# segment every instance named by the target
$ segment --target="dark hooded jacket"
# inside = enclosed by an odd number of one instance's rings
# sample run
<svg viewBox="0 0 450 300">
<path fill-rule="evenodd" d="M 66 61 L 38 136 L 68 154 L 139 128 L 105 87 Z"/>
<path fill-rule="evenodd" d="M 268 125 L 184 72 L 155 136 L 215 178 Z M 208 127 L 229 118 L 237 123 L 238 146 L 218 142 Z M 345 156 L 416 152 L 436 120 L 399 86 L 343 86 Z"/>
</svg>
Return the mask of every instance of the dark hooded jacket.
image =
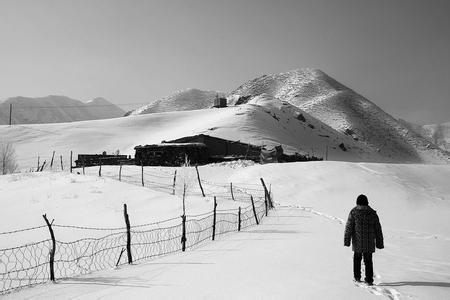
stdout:
<svg viewBox="0 0 450 300">
<path fill-rule="evenodd" d="M 377 213 L 369 206 L 359 205 L 351 210 L 345 227 L 344 244 L 346 246 L 350 246 L 350 242 L 352 242 L 352 248 L 354 252 L 363 253 L 371 253 L 375 252 L 375 247 L 382 250 L 384 247 L 382 230 Z"/>
</svg>

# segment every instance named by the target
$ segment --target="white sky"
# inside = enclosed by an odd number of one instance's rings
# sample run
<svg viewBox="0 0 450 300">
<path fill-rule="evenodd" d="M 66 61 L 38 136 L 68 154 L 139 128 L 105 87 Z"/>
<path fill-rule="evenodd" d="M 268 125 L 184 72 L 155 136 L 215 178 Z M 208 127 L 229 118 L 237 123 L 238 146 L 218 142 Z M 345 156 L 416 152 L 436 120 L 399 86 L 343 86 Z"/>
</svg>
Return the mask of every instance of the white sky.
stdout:
<svg viewBox="0 0 450 300">
<path fill-rule="evenodd" d="M 358 0 L 270 1 L 260 0 L 218 1 L 130 1 L 0 0 L 0 99 L 15 96 L 44 96 L 50 94 L 64 95 L 86 101 L 99 96 L 119 104 L 148 102 L 188 87 L 229 92 L 248 80 L 264 74 L 286 71 L 301 67 L 317 67 L 366 97 L 391 114 L 418 123 L 450 122 L 450 2 L 445 0 L 423 1 Z M 122 105 L 126 110 L 138 105 Z"/>
</svg>

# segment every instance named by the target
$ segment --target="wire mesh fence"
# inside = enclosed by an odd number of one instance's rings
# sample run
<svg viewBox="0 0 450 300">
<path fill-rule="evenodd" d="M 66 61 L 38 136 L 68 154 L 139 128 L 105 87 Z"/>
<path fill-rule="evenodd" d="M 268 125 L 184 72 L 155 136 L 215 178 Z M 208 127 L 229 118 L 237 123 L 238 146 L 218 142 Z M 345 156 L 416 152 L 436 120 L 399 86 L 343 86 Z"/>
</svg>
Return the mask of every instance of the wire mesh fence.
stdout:
<svg viewBox="0 0 450 300">
<path fill-rule="evenodd" d="M 191 249 L 212 239 L 213 235 L 217 236 L 255 225 L 265 216 L 267 207 L 267 197 L 254 196 L 256 202 L 240 209 L 218 210 L 200 215 L 193 216 L 187 215 L 185 224 L 180 217 L 163 221 L 133 226 L 129 228 L 131 240 L 127 241 L 127 228 L 100 228 L 55 224 L 50 225 L 59 228 L 70 230 L 85 230 L 87 235 L 95 231 L 97 234 L 105 230 L 105 235 L 95 238 L 84 238 L 69 242 L 60 241 L 56 235 L 54 254 L 54 275 L 56 279 L 68 278 L 89 273 L 95 271 L 110 269 L 128 263 L 126 252 L 128 241 L 130 246 L 130 251 L 134 262 L 140 261 L 182 251 L 183 247 L 183 233 L 185 231 L 186 249 Z M 52 246 L 52 239 L 47 239 L 34 243 L 30 243 L 22 246 L 0 249 L 0 295 L 25 287 L 50 281 L 50 270 Z M 0 233 L 0 235 L 11 235 L 44 227 L 43 225 L 30 228 Z"/>
</svg>

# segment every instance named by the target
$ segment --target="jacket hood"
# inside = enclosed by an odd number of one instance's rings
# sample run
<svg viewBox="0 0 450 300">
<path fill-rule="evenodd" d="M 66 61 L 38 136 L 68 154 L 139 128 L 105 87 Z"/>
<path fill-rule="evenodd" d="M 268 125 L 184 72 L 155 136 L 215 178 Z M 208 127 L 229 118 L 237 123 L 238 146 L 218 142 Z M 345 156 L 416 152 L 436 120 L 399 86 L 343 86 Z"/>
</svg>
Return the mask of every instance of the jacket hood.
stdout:
<svg viewBox="0 0 450 300">
<path fill-rule="evenodd" d="M 376 211 L 369 206 L 361 205 L 357 205 L 354 209 L 361 211 L 376 212 Z"/>
</svg>

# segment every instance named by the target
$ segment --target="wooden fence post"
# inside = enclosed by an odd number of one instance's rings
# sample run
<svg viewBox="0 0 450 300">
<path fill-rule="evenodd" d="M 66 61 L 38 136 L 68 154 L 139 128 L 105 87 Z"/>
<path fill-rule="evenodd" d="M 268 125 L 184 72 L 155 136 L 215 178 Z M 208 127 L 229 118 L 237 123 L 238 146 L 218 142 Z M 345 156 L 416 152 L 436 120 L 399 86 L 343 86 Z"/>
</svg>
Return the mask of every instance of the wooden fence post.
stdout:
<svg viewBox="0 0 450 300">
<path fill-rule="evenodd" d="M 101 177 L 102 166 L 102 162 L 100 158 L 99 163 L 99 173 L 98 171 L 99 177 Z"/>
<path fill-rule="evenodd" d="M 213 230 L 212 234 L 212 238 L 213 242 L 215 240 L 216 226 L 216 211 L 217 205 L 216 196 L 214 196 L 214 200 L 213 217 L 213 225 L 212 230 Z"/>
<path fill-rule="evenodd" d="M 62 155 L 60 155 L 61 171 L 62 170 L 63 171 L 64 170 L 63 166 L 63 162 Z"/>
<path fill-rule="evenodd" d="M 239 207 L 238 212 L 238 231 L 241 231 L 241 207 Z"/>
<path fill-rule="evenodd" d="M 183 215 L 181 216 L 182 220 L 182 234 L 181 239 L 182 247 L 182 251 L 185 252 L 186 248 L 186 240 L 187 242 L 186 233 L 186 215 Z"/>
<path fill-rule="evenodd" d="M 70 173 L 74 172 L 73 171 L 72 160 L 73 156 L 73 152 L 71 150 L 70 155 Z"/>
<path fill-rule="evenodd" d="M 127 206 L 128 205 L 124 204 L 124 216 L 126 225 L 127 237 L 127 243 L 126 247 L 127 251 L 128 263 L 131 264 L 133 260 L 132 261 L 131 244 L 131 238 L 130 225 L 129 216 L 127 210 Z"/>
<path fill-rule="evenodd" d="M 174 173 L 173 184 L 173 189 L 172 194 L 175 195 L 176 181 L 177 171 L 176 169 Z"/>
<path fill-rule="evenodd" d="M 54 260 L 56 249 L 56 242 L 52 226 L 54 220 L 51 222 L 48 221 L 46 214 L 44 214 L 43 217 L 49 229 L 51 237 L 52 243 L 52 247 L 50 250 L 50 257 L 49 261 L 50 269 L 50 279 L 51 281 L 55 281 L 54 268 Z"/>
<path fill-rule="evenodd" d="M 37 172 L 40 170 L 40 156 L 38 156 L 37 165 L 36 173 Z"/>
<path fill-rule="evenodd" d="M 202 193 L 202 196 L 205 197 L 205 194 L 202 186 L 200 177 L 199 173 L 198 168 L 196 165 L 195 167 L 197 175 L 198 182 Z"/>
<path fill-rule="evenodd" d="M 265 195 L 266 198 L 267 196 L 269 203 L 269 207 L 272 208 L 273 208 L 273 204 L 271 198 L 271 197 L 268 191 L 265 183 L 263 179 L 264 178 L 260 178 L 262 184 L 264 189 Z"/>
<path fill-rule="evenodd" d="M 182 235 L 181 239 L 182 247 L 182 251 L 184 252 L 186 248 L 186 240 L 187 242 L 186 233 L 186 216 L 185 203 L 186 187 L 186 183 L 184 183 L 183 186 L 183 195 L 182 199 L 183 209 L 183 215 L 181 216 L 182 220 Z"/>
<path fill-rule="evenodd" d="M 141 162 L 141 181 L 143 187 L 144 185 L 144 168 L 142 160 Z"/>
<path fill-rule="evenodd" d="M 54 158 L 55 152 L 54 150 L 53 152 L 50 165 L 50 169 L 52 170 Z"/>
<path fill-rule="evenodd" d="M 119 181 L 121 181 L 122 167 L 122 163 L 120 163 L 119 174 Z"/>
<path fill-rule="evenodd" d="M 252 195 L 250 196 L 253 210 L 255 221 L 257 226 L 258 224 L 259 226 L 259 222 L 258 220 L 256 211 L 254 202 L 253 197 Z"/>
<path fill-rule="evenodd" d="M 268 216 L 268 201 L 267 194 L 265 194 L 265 198 L 264 202 L 265 206 L 265 216 Z"/>
<path fill-rule="evenodd" d="M 233 185 L 231 181 L 230 184 L 230 188 L 232 200 L 235 201 L 233 190 Z"/>
<path fill-rule="evenodd" d="M 41 167 L 39 171 L 42 172 L 46 164 L 46 163 L 45 159 L 44 162 Z"/>
</svg>

